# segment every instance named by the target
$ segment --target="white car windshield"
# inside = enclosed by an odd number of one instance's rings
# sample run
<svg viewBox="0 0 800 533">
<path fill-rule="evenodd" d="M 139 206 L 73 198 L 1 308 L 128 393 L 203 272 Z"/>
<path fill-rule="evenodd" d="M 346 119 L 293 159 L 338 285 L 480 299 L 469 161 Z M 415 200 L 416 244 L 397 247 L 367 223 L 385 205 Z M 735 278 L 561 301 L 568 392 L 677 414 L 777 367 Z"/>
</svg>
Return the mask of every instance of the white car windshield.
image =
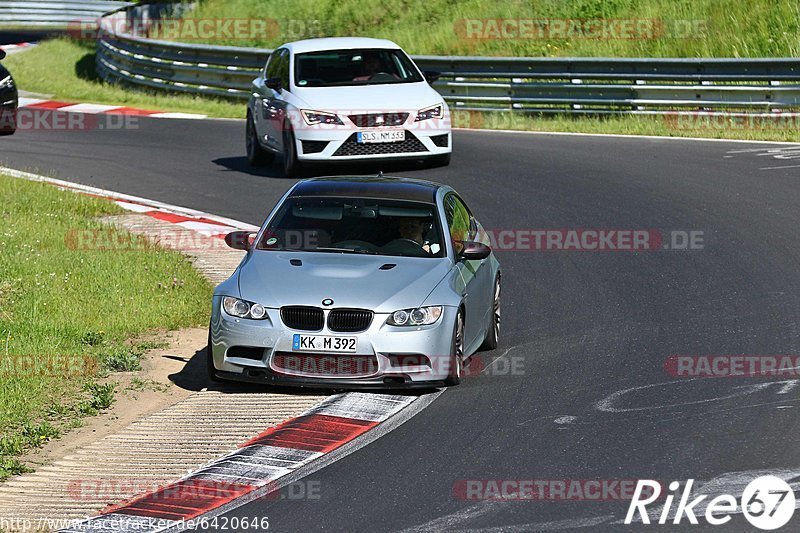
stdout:
<svg viewBox="0 0 800 533">
<path fill-rule="evenodd" d="M 424 81 L 419 72 L 405 53 L 397 49 L 359 49 L 355 50 L 334 50 L 304 53 L 295 55 L 295 84 L 299 87 L 318 87 L 408 83 Z"/>
</svg>

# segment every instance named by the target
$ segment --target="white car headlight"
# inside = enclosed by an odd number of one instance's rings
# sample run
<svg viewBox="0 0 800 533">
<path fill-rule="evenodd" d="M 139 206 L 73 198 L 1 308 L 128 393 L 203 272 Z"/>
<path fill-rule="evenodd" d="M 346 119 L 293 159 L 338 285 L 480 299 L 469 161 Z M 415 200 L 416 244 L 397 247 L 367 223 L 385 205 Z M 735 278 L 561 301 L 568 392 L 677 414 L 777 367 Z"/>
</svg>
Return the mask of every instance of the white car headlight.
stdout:
<svg viewBox="0 0 800 533">
<path fill-rule="evenodd" d="M 14 83 L 13 79 L 10 75 L 0 80 L 0 89 L 10 88 L 14 88 Z"/>
<path fill-rule="evenodd" d="M 334 113 L 319 111 L 305 110 L 301 110 L 301 114 L 308 125 L 328 124 L 331 125 L 344 125 L 340 118 Z"/>
<path fill-rule="evenodd" d="M 395 326 L 410 326 L 429 325 L 435 323 L 441 317 L 442 311 L 442 306 L 429 306 L 417 308 L 398 310 L 393 313 L 387 320 L 387 324 Z"/>
<path fill-rule="evenodd" d="M 416 116 L 415 121 L 422 121 L 434 118 L 438 119 L 442 119 L 444 115 L 444 105 L 445 104 L 441 103 L 434 106 L 429 107 L 418 111 Z"/>
<path fill-rule="evenodd" d="M 266 309 L 260 304 L 249 302 L 238 298 L 225 296 L 222 300 L 222 304 L 223 310 L 228 314 L 240 318 L 250 318 L 256 320 L 261 320 L 267 317 Z"/>
</svg>

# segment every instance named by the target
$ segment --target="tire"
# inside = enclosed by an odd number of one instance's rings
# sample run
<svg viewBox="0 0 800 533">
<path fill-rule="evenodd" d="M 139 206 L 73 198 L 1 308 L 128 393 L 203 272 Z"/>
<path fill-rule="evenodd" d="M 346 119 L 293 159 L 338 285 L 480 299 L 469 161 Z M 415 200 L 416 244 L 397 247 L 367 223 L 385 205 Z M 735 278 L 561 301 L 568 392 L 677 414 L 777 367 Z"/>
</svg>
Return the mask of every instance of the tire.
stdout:
<svg viewBox="0 0 800 533">
<path fill-rule="evenodd" d="M 6 136 L 13 135 L 16 131 L 16 125 L 17 109 L 8 110 L 10 109 L 0 109 L 0 136 Z"/>
<path fill-rule="evenodd" d="M 463 312 L 459 310 L 454 328 L 453 335 L 452 350 L 449 373 L 448 377 L 444 381 L 444 386 L 449 387 L 454 386 L 460 383 L 463 372 L 464 346 L 464 321 Z"/>
<path fill-rule="evenodd" d="M 501 314 L 501 290 L 500 277 L 498 273 L 496 278 L 493 291 L 492 310 L 489 323 L 487 326 L 487 332 L 483 343 L 480 348 L 481 351 L 493 350 L 497 348 L 499 339 Z"/>
<path fill-rule="evenodd" d="M 210 381 L 216 383 L 225 381 L 216 376 L 216 370 L 214 366 L 212 353 L 211 348 L 211 333 L 209 329 L 208 342 L 206 351 L 207 365 L 207 369 L 208 377 Z"/>
<path fill-rule="evenodd" d="M 246 125 L 246 148 L 247 158 L 250 165 L 256 167 L 265 166 L 271 164 L 274 160 L 275 154 L 261 147 L 258 140 L 254 121 L 252 115 L 248 113 Z"/>
<path fill-rule="evenodd" d="M 288 124 L 284 126 L 283 141 L 283 168 L 285 177 L 290 178 L 294 178 L 302 173 L 302 165 L 297 158 L 297 150 L 293 131 Z"/>
</svg>

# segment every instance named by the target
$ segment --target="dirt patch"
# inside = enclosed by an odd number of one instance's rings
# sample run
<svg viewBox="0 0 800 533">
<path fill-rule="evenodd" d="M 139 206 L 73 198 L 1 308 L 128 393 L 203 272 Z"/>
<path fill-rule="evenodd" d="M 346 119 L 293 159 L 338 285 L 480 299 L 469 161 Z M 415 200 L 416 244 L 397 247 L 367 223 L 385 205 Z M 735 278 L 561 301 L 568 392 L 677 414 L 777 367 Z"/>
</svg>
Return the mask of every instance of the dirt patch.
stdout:
<svg viewBox="0 0 800 533">
<path fill-rule="evenodd" d="M 68 431 L 59 439 L 51 440 L 41 448 L 32 450 L 19 459 L 34 469 L 53 463 L 84 446 L 97 441 L 126 427 L 136 420 L 157 412 L 188 397 L 194 391 L 177 385 L 170 377 L 180 374 L 196 353 L 205 349 L 208 331 L 204 328 L 193 328 L 170 332 L 164 332 L 148 335 L 147 340 L 168 344 L 167 348 L 150 350 L 141 359 L 142 371 L 114 373 L 103 381 L 117 383 L 114 405 L 98 415 L 84 418 L 82 426 Z"/>
</svg>

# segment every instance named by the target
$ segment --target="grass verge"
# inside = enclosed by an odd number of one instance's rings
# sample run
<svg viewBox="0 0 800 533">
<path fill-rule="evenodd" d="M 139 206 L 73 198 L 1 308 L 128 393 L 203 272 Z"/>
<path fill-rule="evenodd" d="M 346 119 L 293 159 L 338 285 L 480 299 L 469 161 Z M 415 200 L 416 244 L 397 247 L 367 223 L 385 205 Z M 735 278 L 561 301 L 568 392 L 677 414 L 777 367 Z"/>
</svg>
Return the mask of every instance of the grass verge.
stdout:
<svg viewBox="0 0 800 533">
<path fill-rule="evenodd" d="M 637 115 L 573 116 L 564 115 L 542 116 L 529 116 L 512 113 L 490 113 L 471 112 L 455 114 L 454 119 L 454 126 L 458 127 L 482 129 L 554 132 L 605 134 L 644 135 L 670 137 L 679 137 L 800 142 L 800 131 L 797 127 L 797 120 L 783 122 L 779 119 L 727 117 L 710 117 L 700 118 L 692 117 Z"/>
<path fill-rule="evenodd" d="M 271 18 L 277 23 L 272 31 L 243 36 L 234 34 L 205 42 L 243 46 L 274 47 L 289 41 L 318 36 L 360 36 L 392 39 L 412 54 L 553 57 L 564 56 L 589 57 L 797 57 L 799 53 L 800 5 L 794 0 L 571 0 L 458 0 L 408 0 L 401 2 L 367 2 L 357 0 L 203 0 L 186 18 L 220 19 Z M 521 33 L 513 26 L 501 33 L 489 20 L 538 21 L 533 27 Z M 641 30 L 623 33 L 617 22 L 627 22 Z M 580 26 L 581 21 L 595 21 L 601 25 Z M 546 32 L 538 32 L 539 24 L 549 24 Z"/>
<path fill-rule="evenodd" d="M 175 329 L 206 324 L 211 287 L 180 253 L 162 250 L 143 241 L 129 251 L 78 250 L 71 246 L 70 232 L 102 230 L 106 236 L 110 230 L 95 220 L 97 216 L 118 213 L 118 207 L 110 202 L 58 190 L 50 185 L 30 182 L 0 175 L 0 195 L 4 200 L 0 210 L 0 435 L 0 480 L 27 470 L 17 457 L 79 424 L 82 417 L 94 415 L 113 404 L 115 384 L 110 372 L 138 369 L 140 356 L 154 344 L 136 340 L 145 333 L 157 329 Z M 139 239 L 120 231 L 120 239 Z"/>
<path fill-rule="evenodd" d="M 3 62 L 12 73 L 19 88 L 24 91 L 52 95 L 56 99 L 72 101 L 126 106 L 158 111 L 196 113 L 216 117 L 244 118 L 245 104 L 220 99 L 134 90 L 130 90 L 121 86 L 107 83 L 96 74 L 94 44 L 63 38 L 43 41 L 36 47 L 26 51 L 8 56 Z"/>
</svg>

